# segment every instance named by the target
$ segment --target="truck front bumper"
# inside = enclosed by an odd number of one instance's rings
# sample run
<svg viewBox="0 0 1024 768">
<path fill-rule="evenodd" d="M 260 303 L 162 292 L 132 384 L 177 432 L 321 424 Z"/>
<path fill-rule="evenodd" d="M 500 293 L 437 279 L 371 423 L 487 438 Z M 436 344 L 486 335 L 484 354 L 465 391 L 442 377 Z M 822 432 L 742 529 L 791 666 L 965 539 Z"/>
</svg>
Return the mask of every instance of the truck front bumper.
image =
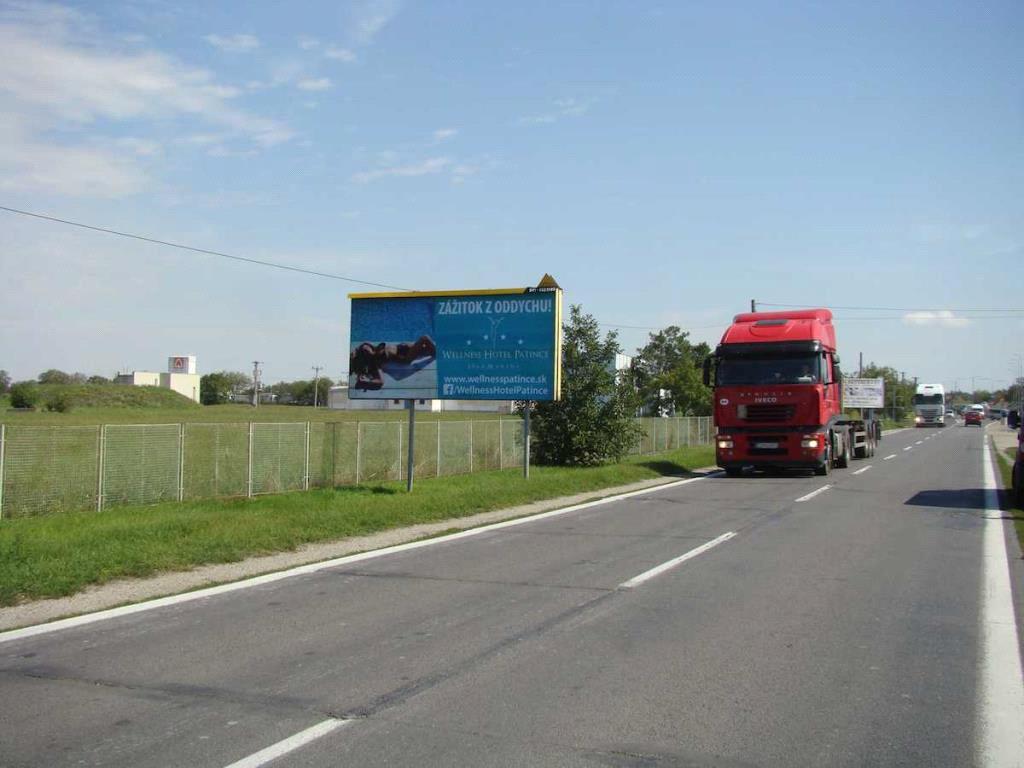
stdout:
<svg viewBox="0 0 1024 768">
<path fill-rule="evenodd" d="M 736 468 L 745 466 L 812 469 L 822 466 L 825 462 L 827 434 L 822 432 L 810 431 L 787 433 L 719 433 L 716 438 L 716 463 L 723 468 Z"/>
</svg>

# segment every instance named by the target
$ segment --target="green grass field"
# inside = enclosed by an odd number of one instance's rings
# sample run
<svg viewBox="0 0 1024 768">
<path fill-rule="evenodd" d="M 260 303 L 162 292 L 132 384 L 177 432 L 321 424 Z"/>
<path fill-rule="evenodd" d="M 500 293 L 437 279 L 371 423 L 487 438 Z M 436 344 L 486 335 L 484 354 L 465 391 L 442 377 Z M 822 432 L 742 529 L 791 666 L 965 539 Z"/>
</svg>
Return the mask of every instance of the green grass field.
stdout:
<svg viewBox="0 0 1024 768">
<path fill-rule="evenodd" d="M 997 457 L 1004 489 L 1010 489 L 1012 484 L 1011 474 L 1016 452 L 1014 448 L 1008 448 L 1003 453 L 997 452 Z M 1024 509 L 1013 506 L 1009 499 L 1009 493 L 1005 493 L 1004 497 L 1008 506 L 1007 514 L 1014 522 L 1021 548 L 1024 549 Z"/>
<path fill-rule="evenodd" d="M 249 556 L 291 550 L 303 545 L 425 522 L 439 521 L 561 496 L 603 489 L 645 479 L 681 474 L 714 463 L 714 448 L 702 445 L 653 456 L 632 457 L 618 464 L 589 468 L 534 467 L 527 482 L 517 470 L 496 471 L 419 481 L 412 495 L 405 493 L 403 484 L 389 483 L 291 493 L 256 498 L 117 507 L 102 512 L 68 513 L 9 520 L 0 525 L 0 605 L 11 605 L 34 599 L 74 594 L 87 586 L 120 578 L 148 576 L 163 571 L 185 570 L 201 564 L 235 562 Z"/>
</svg>

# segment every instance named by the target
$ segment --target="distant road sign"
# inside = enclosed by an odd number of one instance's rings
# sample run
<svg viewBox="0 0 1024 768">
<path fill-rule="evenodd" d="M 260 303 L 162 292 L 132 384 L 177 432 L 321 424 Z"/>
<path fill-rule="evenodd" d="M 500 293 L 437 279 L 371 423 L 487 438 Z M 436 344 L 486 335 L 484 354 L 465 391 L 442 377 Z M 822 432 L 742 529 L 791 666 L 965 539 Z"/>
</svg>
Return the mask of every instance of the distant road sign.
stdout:
<svg viewBox="0 0 1024 768">
<path fill-rule="evenodd" d="M 843 388 L 843 395 L 842 399 L 844 408 L 884 408 L 884 378 L 843 378 L 842 382 Z"/>
</svg>

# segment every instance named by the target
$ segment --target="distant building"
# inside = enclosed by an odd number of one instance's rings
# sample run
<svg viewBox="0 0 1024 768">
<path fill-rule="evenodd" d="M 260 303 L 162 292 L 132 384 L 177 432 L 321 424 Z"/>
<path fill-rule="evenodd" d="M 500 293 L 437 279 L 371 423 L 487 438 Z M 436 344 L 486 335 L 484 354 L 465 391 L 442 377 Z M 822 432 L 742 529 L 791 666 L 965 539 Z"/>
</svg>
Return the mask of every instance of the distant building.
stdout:
<svg viewBox="0 0 1024 768">
<path fill-rule="evenodd" d="M 200 402 L 200 377 L 196 371 L 196 356 L 174 356 L 168 358 L 168 371 L 164 373 L 141 371 L 116 375 L 113 383 L 137 386 L 154 386 L 170 389 L 196 402 Z"/>
</svg>

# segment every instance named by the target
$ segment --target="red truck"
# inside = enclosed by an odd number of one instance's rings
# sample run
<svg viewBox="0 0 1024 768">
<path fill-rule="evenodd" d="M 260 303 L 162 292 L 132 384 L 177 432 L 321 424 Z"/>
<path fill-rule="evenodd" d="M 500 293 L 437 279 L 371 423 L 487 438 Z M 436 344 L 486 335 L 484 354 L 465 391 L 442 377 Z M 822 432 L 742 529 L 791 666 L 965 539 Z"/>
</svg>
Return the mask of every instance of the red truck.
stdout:
<svg viewBox="0 0 1024 768">
<path fill-rule="evenodd" d="M 841 376 L 831 312 L 825 308 L 793 311 L 746 313 L 737 315 L 704 367 L 705 384 L 714 387 L 714 421 L 717 428 L 716 445 L 717 464 L 730 476 L 738 476 L 747 466 L 756 469 L 809 469 L 820 475 L 828 475 L 833 467 L 847 467 L 852 457 L 862 458 L 874 455 L 881 427 L 869 412 L 862 418 L 850 418 L 843 413 Z"/>
</svg>

